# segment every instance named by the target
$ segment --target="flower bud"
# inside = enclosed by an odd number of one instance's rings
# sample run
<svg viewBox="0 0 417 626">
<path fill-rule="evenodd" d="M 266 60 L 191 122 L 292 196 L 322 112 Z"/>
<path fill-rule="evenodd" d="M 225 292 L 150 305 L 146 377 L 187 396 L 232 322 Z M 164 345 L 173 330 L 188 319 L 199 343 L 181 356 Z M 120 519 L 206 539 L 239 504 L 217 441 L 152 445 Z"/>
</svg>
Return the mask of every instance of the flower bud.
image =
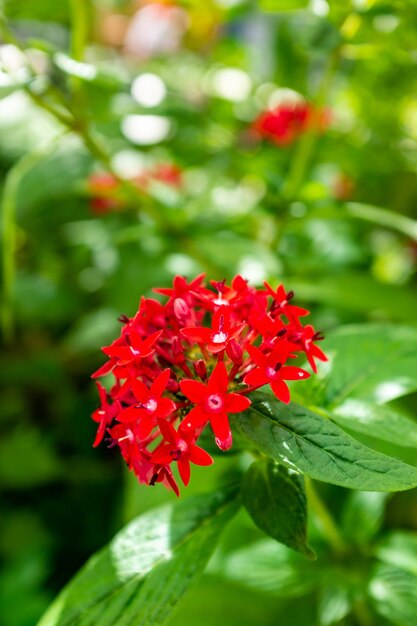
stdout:
<svg viewBox="0 0 417 626">
<path fill-rule="evenodd" d="M 236 340 L 232 339 L 226 346 L 226 352 L 229 357 L 235 365 L 241 365 L 243 361 L 243 352 L 241 347 Z"/>
<path fill-rule="evenodd" d="M 173 305 L 175 317 L 180 321 L 187 317 L 189 315 L 190 311 L 189 307 L 184 299 L 180 298 L 176 298 Z"/>
<path fill-rule="evenodd" d="M 207 372 L 206 365 L 203 359 L 199 359 L 193 363 L 194 370 L 197 376 L 203 381 L 205 381 L 207 377 Z"/>
</svg>

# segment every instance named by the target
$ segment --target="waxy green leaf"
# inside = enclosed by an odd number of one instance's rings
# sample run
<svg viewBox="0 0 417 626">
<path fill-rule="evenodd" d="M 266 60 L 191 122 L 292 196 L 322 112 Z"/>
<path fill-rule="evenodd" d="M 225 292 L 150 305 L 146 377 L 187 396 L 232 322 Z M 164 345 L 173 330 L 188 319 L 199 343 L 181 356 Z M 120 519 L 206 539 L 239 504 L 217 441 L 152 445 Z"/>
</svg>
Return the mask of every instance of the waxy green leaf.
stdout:
<svg viewBox="0 0 417 626">
<path fill-rule="evenodd" d="M 314 552 L 307 546 L 307 505 L 303 478 L 298 474 L 268 459 L 253 463 L 244 477 L 242 487 L 242 497 L 244 505 L 257 526 L 268 535 L 280 542 L 304 554 L 309 558 L 314 558 Z"/>
<path fill-rule="evenodd" d="M 270 395 L 258 393 L 252 395 L 253 403 L 249 409 L 235 418 L 236 425 L 249 442 L 269 457 L 278 461 L 287 467 L 300 472 L 315 479 L 350 488 L 373 491 L 396 491 L 411 488 L 417 485 L 417 469 L 400 461 L 377 452 L 363 445 L 348 435 L 335 424 L 321 415 L 294 403 L 286 406 Z"/>
<path fill-rule="evenodd" d="M 298 392 L 313 400 L 317 398 L 317 404 L 331 408 L 338 407 L 349 399 L 354 398 L 370 403 L 382 404 L 417 390 L 417 328 L 378 324 L 363 324 L 342 327 L 328 335 L 322 346 L 329 358 L 329 362 L 320 367 L 319 380 L 306 381 Z"/>
<path fill-rule="evenodd" d="M 417 422 L 387 406 L 380 406 L 356 399 L 345 400 L 345 402 L 333 410 L 329 416 L 332 420 L 344 427 L 404 447 L 417 448 Z"/>
<path fill-rule="evenodd" d="M 159 626 L 165 623 L 187 590 L 201 575 L 215 547 L 224 526 L 237 510 L 237 490 L 231 489 L 211 494 L 197 496 L 146 513 L 121 530 L 108 546 L 92 557 L 61 593 L 41 620 L 38 626 Z"/>
</svg>

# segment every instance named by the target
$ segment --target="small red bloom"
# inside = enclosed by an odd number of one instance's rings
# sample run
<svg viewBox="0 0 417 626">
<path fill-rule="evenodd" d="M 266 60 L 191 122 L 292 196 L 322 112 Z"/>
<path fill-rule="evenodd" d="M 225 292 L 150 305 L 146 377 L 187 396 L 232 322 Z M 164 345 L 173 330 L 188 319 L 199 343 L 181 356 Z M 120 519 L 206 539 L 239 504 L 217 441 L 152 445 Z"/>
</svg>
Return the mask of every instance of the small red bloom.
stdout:
<svg viewBox="0 0 417 626">
<path fill-rule="evenodd" d="M 98 429 L 96 435 L 93 445 L 93 447 L 97 447 L 102 440 L 108 427 L 113 421 L 120 409 L 117 402 L 110 404 L 108 401 L 108 395 L 104 387 L 99 382 L 95 382 L 98 390 L 101 408 L 95 410 L 92 415 L 93 420 L 99 423 Z"/>
<path fill-rule="evenodd" d="M 251 402 L 248 398 L 236 393 L 227 393 L 228 382 L 228 374 L 224 363 L 219 361 L 206 384 L 192 380 L 184 380 L 180 382 L 180 388 L 184 395 L 197 405 L 188 414 L 181 427 L 185 432 L 198 429 L 209 422 L 215 435 L 215 440 L 218 447 L 223 450 L 229 449 L 232 444 L 232 435 L 228 419 L 228 414 L 242 412 L 250 406 Z"/>
<path fill-rule="evenodd" d="M 290 303 L 294 296 L 294 291 L 286 292 L 283 286 L 280 284 L 275 292 L 267 282 L 264 283 L 268 294 L 273 297 L 273 303 L 271 311 L 276 316 L 277 314 L 281 314 L 298 317 L 309 315 L 309 310 L 296 306 L 292 305 Z"/>
<path fill-rule="evenodd" d="M 205 344 L 209 352 L 215 354 L 225 349 L 228 343 L 239 335 L 247 324 L 243 323 L 231 327 L 230 318 L 230 312 L 226 307 L 222 306 L 214 313 L 212 321 L 212 328 L 210 329 L 203 327 L 186 327 L 181 330 L 181 334 L 190 340 L 201 344 Z"/>
<path fill-rule="evenodd" d="M 153 290 L 157 293 L 168 296 L 170 298 L 169 303 L 173 302 L 177 298 L 182 298 L 187 302 L 190 296 L 192 297 L 194 291 L 199 289 L 204 278 L 205 274 L 203 273 L 198 276 L 188 284 L 185 278 L 181 276 L 175 276 L 173 283 L 173 288 L 156 288 Z"/>
<path fill-rule="evenodd" d="M 138 361 L 151 355 L 154 351 L 154 345 L 155 343 L 162 333 L 162 331 L 158 331 L 143 341 L 136 331 L 132 330 L 125 338 L 125 345 L 120 345 L 120 341 L 118 340 L 110 346 L 102 348 L 102 350 L 106 355 L 116 359 L 117 365 L 127 365 Z"/>
<path fill-rule="evenodd" d="M 190 477 L 190 463 L 201 466 L 207 466 L 213 463 L 212 457 L 203 449 L 194 443 L 195 436 L 193 432 L 182 431 L 181 427 L 178 433 L 169 422 L 162 420 L 158 420 L 161 433 L 165 441 L 153 454 L 151 458 L 152 462 L 156 465 L 161 464 L 170 464 L 173 460 L 177 462 L 180 475 L 185 486 L 188 485 Z"/>
<path fill-rule="evenodd" d="M 117 419 L 119 422 L 126 423 L 137 422 L 137 433 L 141 439 L 145 439 L 150 433 L 156 424 L 157 418 L 167 418 L 175 412 L 176 408 L 176 404 L 170 399 L 162 396 L 166 389 L 168 381 L 170 377 L 170 370 L 166 369 L 155 379 L 149 390 L 142 381 L 134 379 L 127 380 L 120 391 L 119 395 L 125 393 L 126 389 L 130 389 L 138 402 L 123 410 L 118 414 Z"/>
<path fill-rule="evenodd" d="M 282 147 L 292 144 L 297 138 L 311 128 L 315 128 L 319 130 L 323 130 L 328 126 L 330 116 L 327 110 L 316 109 L 309 103 L 301 101 L 294 103 L 283 103 L 277 106 L 273 109 L 262 112 L 254 122 L 252 127 L 254 131 L 262 137 L 271 141 Z"/>
<path fill-rule="evenodd" d="M 259 387 L 269 383 L 275 396 L 284 403 L 289 403 L 290 399 L 290 391 L 284 380 L 299 380 L 307 378 L 311 375 L 301 368 L 293 366 L 283 366 L 290 354 L 292 346 L 283 341 L 270 355 L 266 355 L 254 346 L 248 346 L 247 349 L 253 361 L 257 366 L 248 373 L 244 378 L 244 382 L 253 387 Z"/>
</svg>

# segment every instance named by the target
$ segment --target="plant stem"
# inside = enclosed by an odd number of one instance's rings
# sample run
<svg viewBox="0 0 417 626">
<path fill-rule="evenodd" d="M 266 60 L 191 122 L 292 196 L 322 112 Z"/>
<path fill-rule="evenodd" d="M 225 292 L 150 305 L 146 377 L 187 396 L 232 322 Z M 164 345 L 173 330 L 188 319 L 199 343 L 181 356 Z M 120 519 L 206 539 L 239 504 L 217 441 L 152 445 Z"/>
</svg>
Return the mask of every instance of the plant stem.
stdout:
<svg viewBox="0 0 417 626">
<path fill-rule="evenodd" d="M 71 40 L 71 57 L 78 61 L 83 61 L 86 46 L 88 38 L 88 29 L 89 25 L 88 20 L 88 0 L 70 0 L 72 29 Z"/>
<path fill-rule="evenodd" d="M 17 241 L 16 228 L 17 196 L 20 184 L 26 173 L 32 169 L 51 149 L 51 144 L 35 152 L 30 153 L 21 158 L 9 171 L 5 180 L 1 206 L 1 223 L 2 255 L 1 259 L 2 269 L 2 287 L 1 326 L 4 343 L 10 343 L 14 336 L 14 320 L 13 309 L 14 289 L 16 270 L 16 245 Z"/>
<path fill-rule="evenodd" d="M 338 62 L 339 54 L 337 49 L 330 55 L 329 60 L 323 73 L 323 76 L 313 101 L 315 108 L 313 112 L 313 123 L 308 131 L 303 136 L 297 145 L 294 157 L 291 162 L 288 174 L 282 192 L 283 198 L 288 202 L 295 198 L 309 168 L 319 135 L 318 120 L 315 119 L 326 102 L 328 92 L 334 72 Z"/>
<path fill-rule="evenodd" d="M 308 502 L 318 521 L 329 544 L 338 555 L 346 554 L 347 550 L 347 546 L 338 528 L 336 523 L 320 497 L 314 487 L 311 479 L 305 476 L 305 483 Z"/>
</svg>

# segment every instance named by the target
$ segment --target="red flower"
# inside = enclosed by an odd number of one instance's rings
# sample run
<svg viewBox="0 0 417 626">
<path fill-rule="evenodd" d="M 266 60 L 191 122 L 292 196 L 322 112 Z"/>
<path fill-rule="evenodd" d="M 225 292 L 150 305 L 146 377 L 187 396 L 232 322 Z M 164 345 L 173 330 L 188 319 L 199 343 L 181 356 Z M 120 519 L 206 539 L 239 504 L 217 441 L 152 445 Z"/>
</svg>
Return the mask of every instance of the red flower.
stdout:
<svg viewBox="0 0 417 626">
<path fill-rule="evenodd" d="M 294 291 L 286 292 L 283 286 L 280 284 L 275 292 L 267 282 L 264 283 L 268 293 L 272 296 L 273 300 L 271 311 L 273 315 L 281 314 L 298 317 L 309 315 L 309 310 L 296 306 L 292 305 L 290 303 L 294 296 Z"/>
<path fill-rule="evenodd" d="M 143 341 L 137 331 L 131 330 L 128 335 L 125 336 L 125 342 L 129 345 L 120 345 L 119 339 L 110 346 L 102 348 L 102 350 L 106 355 L 116 359 L 117 365 L 126 365 L 137 362 L 146 357 L 150 356 L 154 351 L 154 344 L 161 335 L 163 331 L 157 331 Z"/>
<path fill-rule="evenodd" d="M 190 464 L 207 465 L 212 463 L 211 457 L 196 443 L 204 428 L 210 424 L 218 447 L 225 451 L 233 444 L 228 414 L 243 412 L 251 403 L 247 395 L 257 388 L 269 383 L 274 394 L 283 402 L 290 402 L 290 393 L 285 381 L 304 379 L 310 375 L 303 369 L 285 364 L 301 353 L 305 354 L 312 368 L 316 370 L 315 359 L 326 360 L 327 356 L 314 344 L 323 337 L 311 325 L 303 326 L 300 320 L 309 312 L 292 304 L 293 292 L 286 292 L 282 284 L 275 291 L 265 282 L 266 290 L 257 290 L 240 276 L 236 276 L 229 287 L 224 281 L 211 281 L 212 288 L 205 286 L 202 275 L 189 282 L 177 275 L 171 288 L 155 290 L 169 298 L 165 304 L 142 297 L 138 311 L 132 318 L 122 315 L 118 320 L 123 324 L 120 335 L 111 345 L 102 349 L 109 358 L 92 376 L 112 375 L 115 381 L 107 394 L 103 386 L 97 383 L 101 406 L 91 415 L 98 425 L 94 446 L 100 442 L 107 430 L 111 447 L 118 446 L 125 461 L 141 482 L 151 485 L 161 482 L 178 494 L 179 490 L 172 471 L 172 463 L 177 462 L 182 482 L 187 485 L 190 478 Z M 247 384 L 239 393 L 227 391 L 243 384 Z"/>
<path fill-rule="evenodd" d="M 222 306 L 214 314 L 212 320 L 212 328 L 198 327 L 186 327 L 181 330 L 181 334 L 190 340 L 202 344 L 206 344 L 207 350 L 211 353 L 215 354 L 224 350 L 229 342 L 240 334 L 246 325 L 245 322 L 231 327 L 230 320 L 230 312 L 226 307 Z"/>
<path fill-rule="evenodd" d="M 96 435 L 93 445 L 93 447 L 97 447 L 103 438 L 107 428 L 112 422 L 120 409 L 119 405 L 117 403 L 111 404 L 108 401 L 108 396 L 104 387 L 99 382 L 95 382 L 98 390 L 100 402 L 100 408 L 95 410 L 92 415 L 93 420 L 99 423 L 98 429 Z"/>
<path fill-rule="evenodd" d="M 118 414 L 117 419 L 119 422 L 126 423 L 137 422 L 137 433 L 141 439 L 145 439 L 150 433 L 156 424 L 157 418 L 166 418 L 174 413 L 176 409 L 176 404 L 169 398 L 162 397 L 170 377 L 170 370 L 166 369 L 155 379 L 149 390 L 143 382 L 133 379 L 126 381 L 119 393 L 119 397 L 129 388 L 138 402 L 123 410 Z"/>
<path fill-rule="evenodd" d="M 173 302 L 177 298 L 182 298 L 187 302 L 190 296 L 193 297 L 193 292 L 199 289 L 204 278 L 205 274 L 203 273 L 198 276 L 188 284 L 185 278 L 181 276 L 175 276 L 173 283 L 173 288 L 156 288 L 153 290 L 157 293 L 168 296 L 170 298 L 169 302 Z"/>
<path fill-rule="evenodd" d="M 291 339 L 295 344 L 299 344 L 301 346 L 314 373 L 317 373 L 317 367 L 314 359 L 318 359 L 322 361 L 328 361 L 328 358 L 320 348 L 314 344 L 314 341 L 318 341 L 324 339 L 324 337 L 321 333 L 317 333 L 312 325 L 307 325 L 303 327 L 298 323 L 297 327 L 292 334 Z"/>
<path fill-rule="evenodd" d="M 289 403 L 290 399 L 290 391 L 284 380 L 299 380 L 307 378 L 311 375 L 301 368 L 294 366 L 285 366 L 283 365 L 289 356 L 292 350 L 291 344 L 285 341 L 279 343 L 273 352 L 267 356 L 260 350 L 254 346 L 248 346 L 247 349 L 253 361 L 257 366 L 248 373 L 244 378 L 244 382 L 253 387 L 259 387 L 269 383 L 275 396 L 284 403 Z"/>
<path fill-rule="evenodd" d="M 163 464 L 169 464 L 173 461 L 177 461 L 179 472 L 184 485 L 187 486 L 190 479 L 190 462 L 200 466 L 207 466 L 213 463 L 212 457 L 204 450 L 194 443 L 195 436 L 193 432 L 188 431 L 183 431 L 180 425 L 180 432 L 177 432 L 169 422 L 162 420 L 158 420 L 158 424 L 165 441 L 157 449 L 150 458 L 155 465 Z"/>
<path fill-rule="evenodd" d="M 101 215 L 109 212 L 110 211 L 119 209 L 123 207 L 123 203 L 120 198 L 115 197 L 119 187 L 119 182 L 112 174 L 106 173 L 95 173 L 90 176 L 87 183 L 89 193 L 91 194 L 90 205 L 92 212 L 97 215 Z"/>
<path fill-rule="evenodd" d="M 209 422 L 215 435 L 215 440 L 218 447 L 223 450 L 229 449 L 232 444 L 232 435 L 228 419 L 228 413 L 238 413 L 248 408 L 252 402 L 247 398 L 237 393 L 227 393 L 228 381 L 228 374 L 224 363 L 219 361 L 206 384 L 192 380 L 184 380 L 180 382 L 180 388 L 184 395 L 197 405 L 189 412 L 181 426 L 183 432 L 199 429 Z"/>
<path fill-rule="evenodd" d="M 280 146 L 285 146 L 291 144 L 302 134 L 312 127 L 323 129 L 328 125 L 329 119 L 329 113 L 325 110 L 315 110 L 311 104 L 302 101 L 295 103 L 283 103 L 271 110 L 267 110 L 260 114 L 253 124 L 253 129 L 261 136 L 275 143 Z"/>
</svg>

